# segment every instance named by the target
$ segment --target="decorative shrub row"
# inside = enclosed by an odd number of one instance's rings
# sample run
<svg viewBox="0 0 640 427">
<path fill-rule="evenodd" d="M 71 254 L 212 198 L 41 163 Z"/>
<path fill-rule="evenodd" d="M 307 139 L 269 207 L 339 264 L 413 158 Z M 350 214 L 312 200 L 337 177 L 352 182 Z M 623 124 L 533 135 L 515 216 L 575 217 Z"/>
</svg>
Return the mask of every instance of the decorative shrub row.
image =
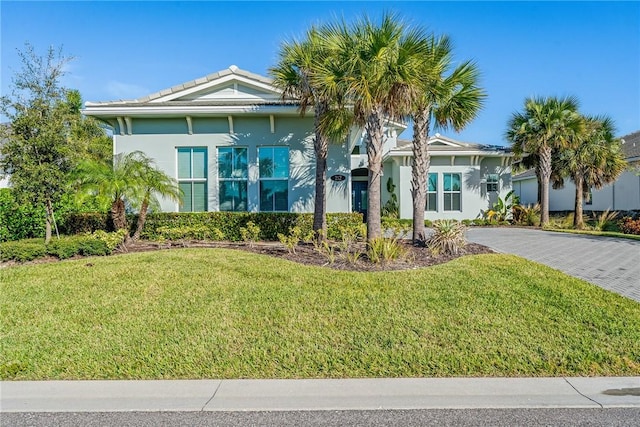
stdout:
<svg viewBox="0 0 640 427">
<path fill-rule="evenodd" d="M 0 261 L 6 261 L 13 260 L 21 262 L 29 261 L 49 255 L 62 259 L 70 258 L 76 255 L 89 256 L 102 256 L 111 254 L 116 247 L 124 240 L 124 233 L 108 233 L 98 230 L 95 234 L 90 234 L 71 236 L 66 236 L 52 239 L 46 246 L 43 239 L 29 239 L 14 241 L 0 243 Z"/>
<path fill-rule="evenodd" d="M 203 212 L 201 213 L 161 213 L 149 215 L 142 234 L 143 238 L 154 240 L 160 238 L 168 238 L 173 230 L 183 238 L 207 238 L 215 240 L 223 240 L 238 241 L 242 240 L 241 229 L 246 227 L 248 222 L 253 222 L 260 230 L 260 240 L 278 240 L 278 233 L 287 234 L 296 226 L 300 227 L 305 234 L 312 230 L 313 215 L 305 213 L 263 213 L 217 212 Z M 328 237 L 337 239 L 341 237 L 340 227 L 359 227 L 362 223 L 362 215 L 358 213 L 331 213 L 327 215 L 328 231 Z"/>
</svg>

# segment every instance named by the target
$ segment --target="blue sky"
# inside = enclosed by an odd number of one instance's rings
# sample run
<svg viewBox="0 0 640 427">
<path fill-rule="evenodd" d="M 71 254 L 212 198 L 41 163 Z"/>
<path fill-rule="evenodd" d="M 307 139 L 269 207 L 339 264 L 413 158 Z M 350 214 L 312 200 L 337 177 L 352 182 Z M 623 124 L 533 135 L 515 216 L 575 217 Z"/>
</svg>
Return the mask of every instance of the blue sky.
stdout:
<svg viewBox="0 0 640 427">
<path fill-rule="evenodd" d="M 485 107 L 474 122 L 458 135 L 449 130 L 441 133 L 464 141 L 491 144 L 507 144 L 503 137 L 509 115 L 522 108 L 525 97 L 576 95 L 581 102 L 581 111 L 586 114 L 606 114 L 613 118 L 621 136 L 640 129 L 640 2 L 378 2 L 374 1 L 308 2 L 14 2 L 4 0 L 0 3 L 1 25 L 1 91 L 7 93 L 13 72 L 20 67 L 16 52 L 28 40 L 43 55 L 48 45 L 61 46 L 66 54 L 75 56 L 63 81 L 66 86 L 80 90 L 85 101 L 100 101 L 135 98 L 224 69 L 233 64 L 243 69 L 263 75 L 276 60 L 279 47 L 283 41 L 303 34 L 310 25 L 344 18 L 349 22 L 365 13 L 374 18 L 384 11 L 395 11 L 410 24 L 420 25 L 439 34 L 448 34 L 454 41 L 456 61 L 474 59 L 482 73 L 481 83 L 489 94 Z M 406 131 L 401 138 L 412 138 Z"/>
</svg>

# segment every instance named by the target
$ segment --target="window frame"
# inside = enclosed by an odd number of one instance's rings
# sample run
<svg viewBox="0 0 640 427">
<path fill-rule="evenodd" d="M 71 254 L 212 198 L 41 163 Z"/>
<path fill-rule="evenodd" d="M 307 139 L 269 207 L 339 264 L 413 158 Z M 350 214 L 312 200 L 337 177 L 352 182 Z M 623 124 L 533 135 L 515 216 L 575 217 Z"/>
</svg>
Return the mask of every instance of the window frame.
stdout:
<svg viewBox="0 0 640 427">
<path fill-rule="evenodd" d="M 500 190 L 499 185 L 500 181 L 499 174 L 486 174 L 485 177 L 486 191 L 489 192 L 499 192 Z M 491 179 L 494 178 L 496 179 Z"/>
<path fill-rule="evenodd" d="M 217 173 L 218 183 L 218 210 L 226 212 L 248 212 L 248 198 L 249 156 L 249 150 L 247 146 L 218 146 L 216 149 L 216 164 L 218 169 Z M 245 210 L 236 209 L 235 200 L 232 201 L 232 209 L 230 210 L 221 208 L 222 204 L 221 197 L 222 192 L 221 189 L 222 185 L 229 182 L 235 185 L 245 184 Z M 231 177 L 225 177 L 221 176 L 220 157 L 220 150 L 231 150 Z M 234 176 L 234 172 L 236 172 L 235 161 L 237 155 L 236 150 L 241 150 L 244 149 L 246 158 L 245 167 L 241 177 Z"/>
<path fill-rule="evenodd" d="M 443 173 L 443 211 L 452 212 L 462 212 L 462 173 L 452 172 Z M 453 185 L 451 185 L 451 189 L 447 190 L 446 183 L 446 177 L 448 174 L 450 177 L 450 183 L 453 183 L 453 176 L 456 175 L 458 176 L 459 190 L 453 190 Z M 453 201 L 455 196 L 457 196 L 459 200 L 459 209 L 454 209 L 453 206 L 454 205 Z M 447 194 L 451 196 L 449 206 L 447 206 L 446 199 Z"/>
<path fill-rule="evenodd" d="M 425 212 L 438 212 L 438 173 L 436 172 L 434 173 L 427 173 L 427 188 L 425 200 Z M 434 184 L 435 189 L 433 191 L 429 190 L 429 182 L 431 176 L 435 176 L 435 186 Z M 429 204 L 429 195 L 434 195 L 435 202 L 433 208 Z"/>
<path fill-rule="evenodd" d="M 178 211 L 181 212 L 204 212 L 208 211 L 208 147 L 195 147 L 176 147 L 176 171 L 178 187 L 185 184 L 190 184 L 191 189 L 190 194 L 191 198 L 190 202 L 191 210 L 184 210 L 185 203 L 179 204 Z M 195 200 L 194 184 L 198 183 L 204 183 L 204 191 L 203 210 L 194 210 Z M 194 152 L 202 152 L 204 155 L 204 163 L 202 166 L 204 178 L 194 177 Z M 180 177 L 180 152 L 188 152 L 190 161 L 189 166 L 189 177 Z"/>
<path fill-rule="evenodd" d="M 290 147 L 281 145 L 267 145 L 265 146 L 259 146 L 257 155 L 258 163 L 258 192 L 259 212 L 289 212 L 289 191 L 290 169 Z M 277 176 L 262 176 L 261 159 L 266 157 L 261 154 L 261 150 L 271 150 L 271 155 L 270 157 L 274 166 L 273 175 L 275 171 L 276 160 L 275 149 L 285 149 L 287 152 L 286 161 L 287 159 L 286 172 L 286 177 Z M 286 182 L 286 196 L 287 200 L 285 209 L 276 209 L 276 203 L 275 192 L 271 198 L 271 209 L 263 209 L 263 183 L 269 182 Z"/>
</svg>

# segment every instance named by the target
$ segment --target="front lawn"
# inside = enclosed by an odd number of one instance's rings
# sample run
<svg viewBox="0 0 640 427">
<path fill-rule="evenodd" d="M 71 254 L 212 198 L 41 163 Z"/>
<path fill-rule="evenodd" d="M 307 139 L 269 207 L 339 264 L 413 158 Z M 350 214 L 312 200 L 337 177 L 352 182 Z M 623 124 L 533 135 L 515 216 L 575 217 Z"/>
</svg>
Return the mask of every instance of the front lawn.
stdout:
<svg viewBox="0 0 640 427">
<path fill-rule="evenodd" d="M 492 254 L 463 257 L 443 265 L 411 271 L 363 273 L 304 266 L 277 258 L 228 249 L 183 249 L 91 258 L 40 265 L 0 268 L 0 375 L 5 379 L 35 380 L 54 379 L 279 378 L 497 376 L 640 375 L 640 304 L 543 266 L 512 256 Z"/>
</svg>

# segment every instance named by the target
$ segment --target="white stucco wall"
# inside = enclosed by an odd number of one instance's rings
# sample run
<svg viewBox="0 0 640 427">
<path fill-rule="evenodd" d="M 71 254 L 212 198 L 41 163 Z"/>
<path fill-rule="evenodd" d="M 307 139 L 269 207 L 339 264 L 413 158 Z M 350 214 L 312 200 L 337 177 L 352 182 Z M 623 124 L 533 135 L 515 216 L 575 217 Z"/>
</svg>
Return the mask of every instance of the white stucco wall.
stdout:
<svg viewBox="0 0 640 427">
<path fill-rule="evenodd" d="M 613 210 L 617 211 L 640 210 L 640 177 L 633 171 L 624 171 L 615 183 L 605 186 L 601 189 L 592 191 L 592 205 L 583 204 L 583 209 L 588 211 L 592 210 L 596 211 Z M 575 185 L 570 180 L 566 180 L 563 189 L 550 189 L 549 196 L 549 211 L 573 211 L 575 201 Z M 514 181 L 514 191 L 520 196 L 521 204 L 535 204 L 537 199 L 537 182 L 535 177 Z"/>
<path fill-rule="evenodd" d="M 483 211 L 490 209 L 500 196 L 504 198 L 511 189 L 511 171 L 510 166 L 501 166 L 502 158 L 485 158 L 479 165 L 472 165 L 470 157 L 456 157 L 452 166 L 450 157 L 432 157 L 428 173 L 438 173 L 437 190 L 437 211 L 425 211 L 425 219 L 454 219 L 459 220 L 481 218 Z M 399 157 L 385 162 L 385 183 L 388 172 L 393 177 L 398 195 L 401 218 L 411 219 L 413 215 L 413 202 L 411 194 L 411 164 L 403 164 Z M 444 211 L 444 173 L 460 173 L 462 180 L 461 211 Z M 499 192 L 487 192 L 486 187 L 481 181 L 488 173 L 497 173 L 500 177 Z"/>
<path fill-rule="evenodd" d="M 263 117 L 245 117 L 234 119 L 234 133 L 230 135 L 227 118 L 192 118 L 194 133 L 189 136 L 185 119 L 133 119 L 133 135 L 114 134 L 114 152 L 118 153 L 139 150 L 144 152 L 155 160 L 159 168 L 170 176 L 177 178 L 177 147 L 206 147 L 208 159 L 208 210 L 217 211 L 219 206 L 218 195 L 217 147 L 238 145 L 248 148 L 248 211 L 259 211 L 259 173 L 257 163 L 258 147 L 263 146 L 285 145 L 289 147 L 290 172 L 289 181 L 289 212 L 313 212 L 314 206 L 315 158 L 313 152 L 312 118 L 288 117 L 275 117 L 275 132 L 271 133 L 269 116 Z M 350 166 L 346 143 L 330 145 L 327 166 L 327 212 L 348 212 L 350 208 Z M 162 211 L 178 211 L 178 204 L 169 200 L 161 200 Z M 345 181 L 333 181 L 329 178 L 335 174 L 345 175 Z"/>
</svg>

